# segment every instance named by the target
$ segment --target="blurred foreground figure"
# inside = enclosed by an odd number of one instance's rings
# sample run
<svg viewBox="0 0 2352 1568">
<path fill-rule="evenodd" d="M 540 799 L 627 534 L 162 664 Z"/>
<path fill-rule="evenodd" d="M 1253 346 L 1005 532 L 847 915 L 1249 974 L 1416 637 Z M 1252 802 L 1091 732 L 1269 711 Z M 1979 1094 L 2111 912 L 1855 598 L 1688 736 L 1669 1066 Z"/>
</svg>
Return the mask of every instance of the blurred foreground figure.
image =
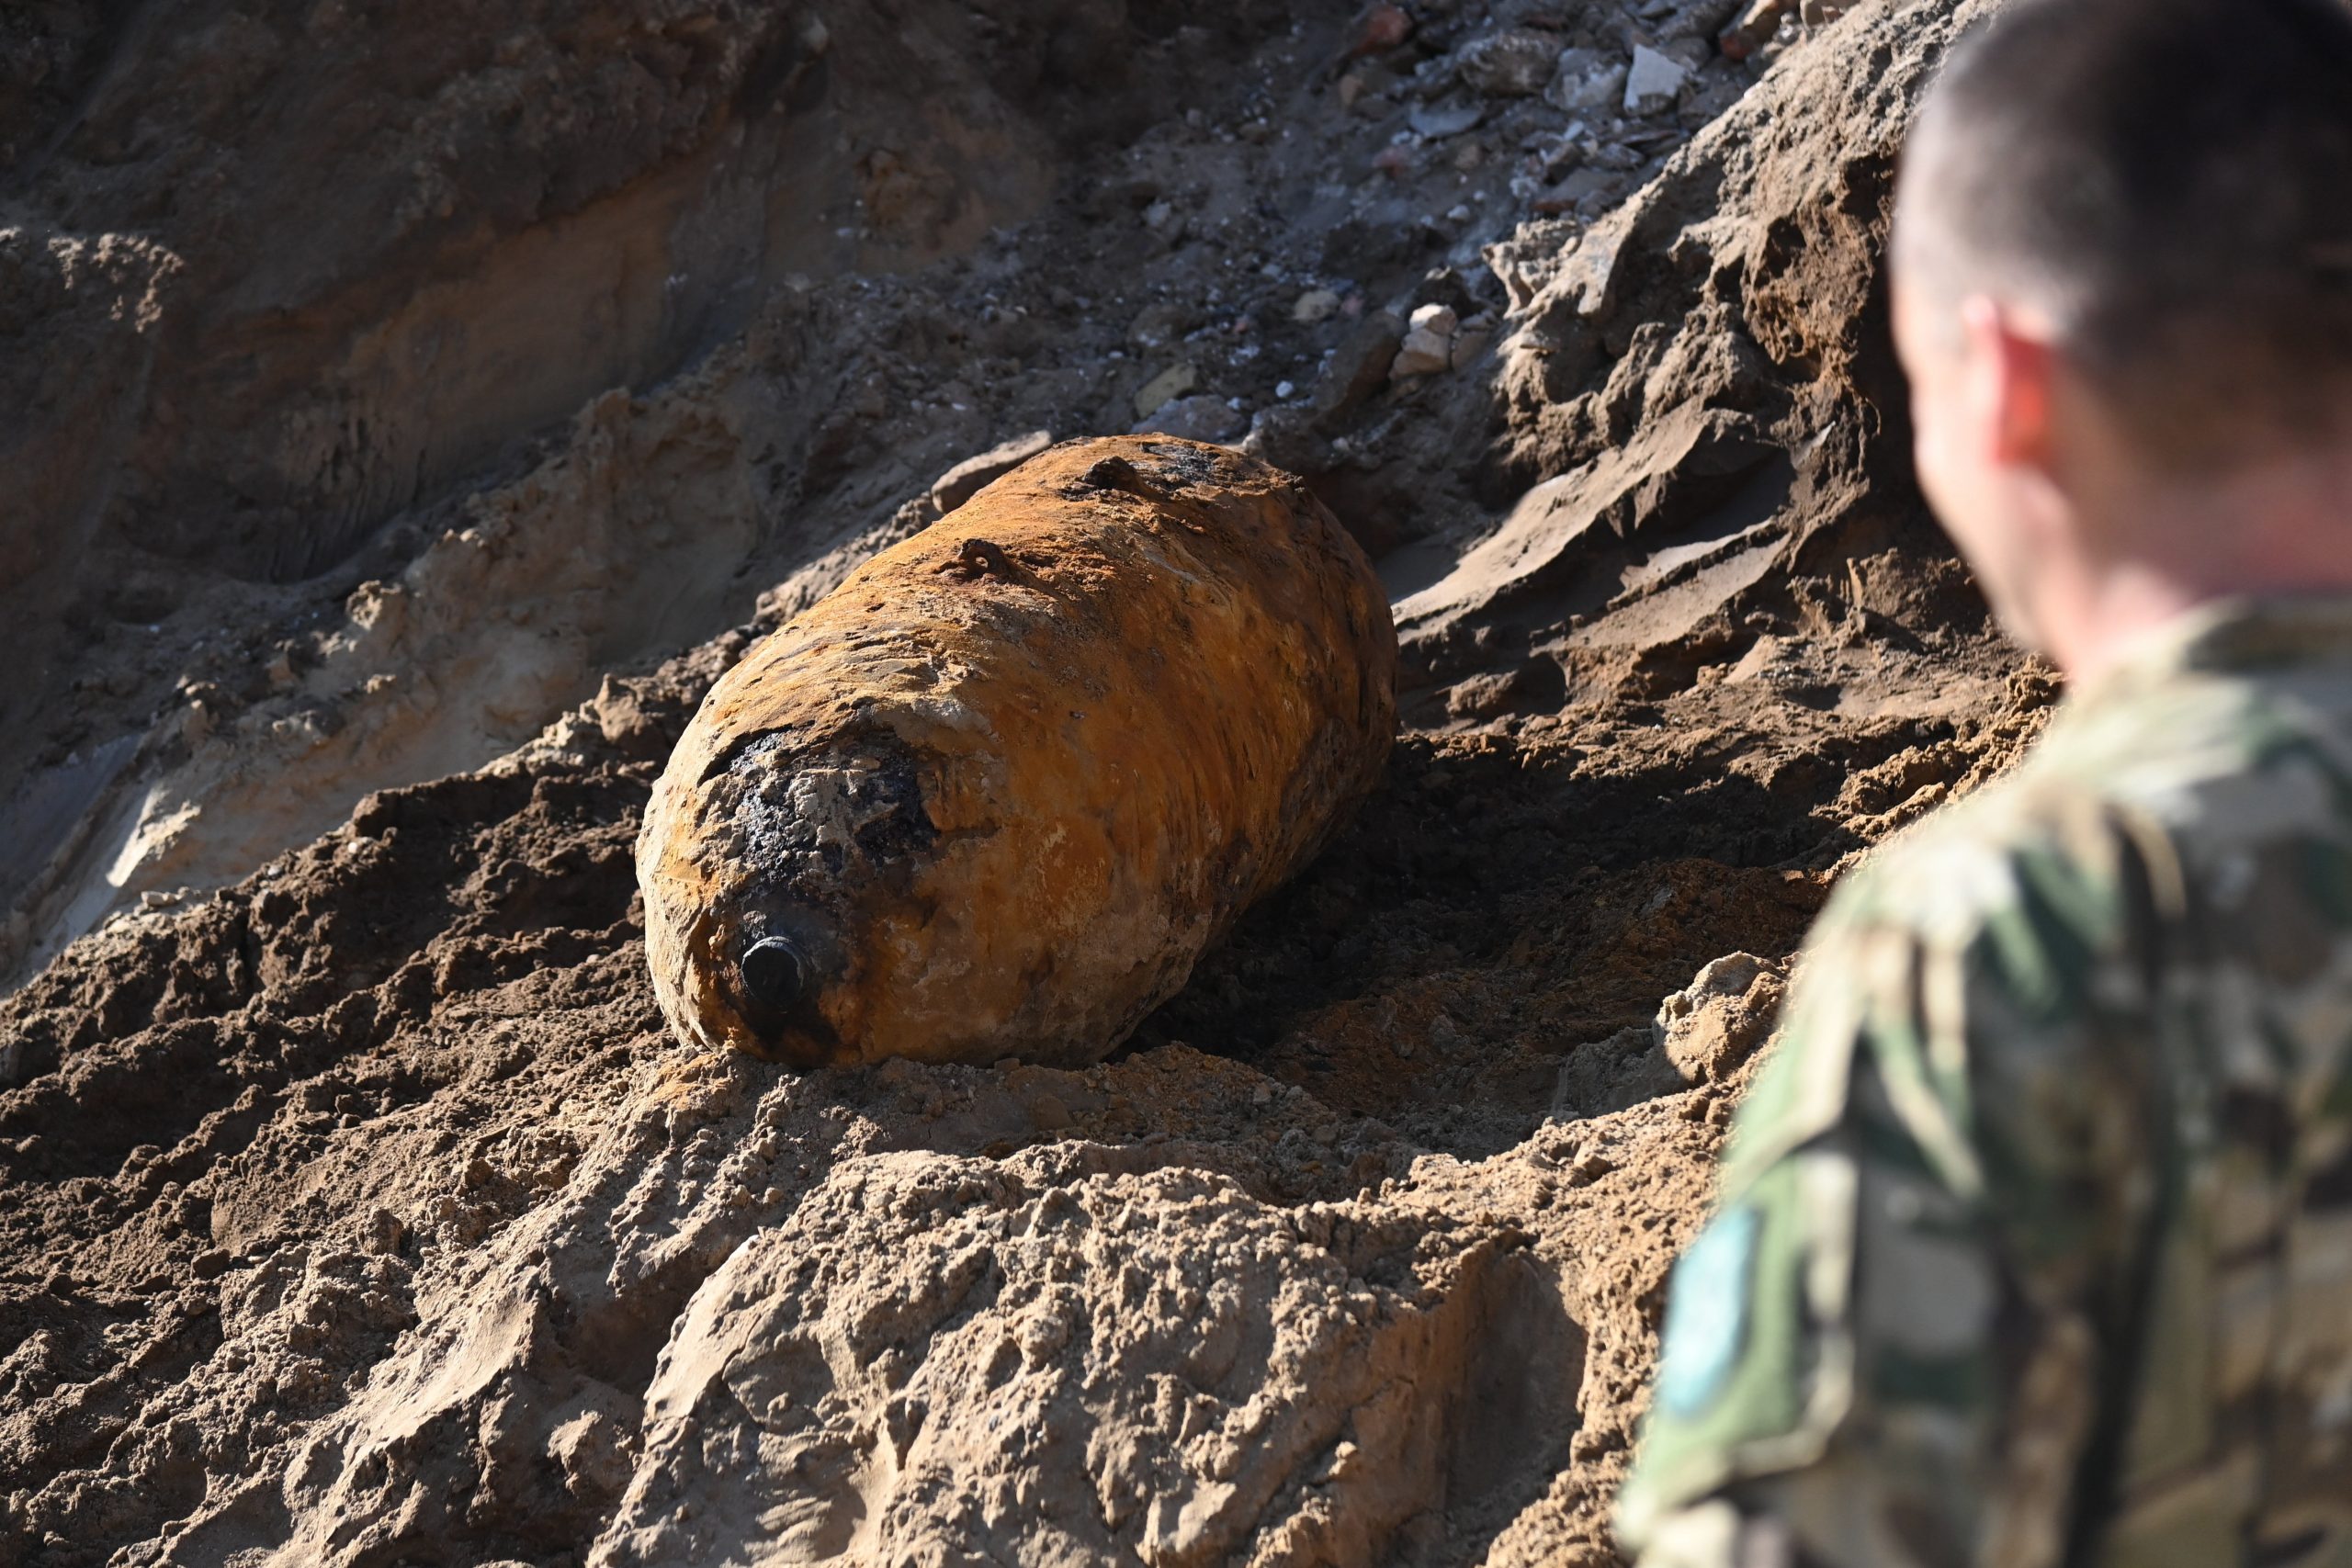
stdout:
<svg viewBox="0 0 2352 1568">
<path fill-rule="evenodd" d="M 2017 0 L 1948 67 L 1912 135 L 1897 204 L 1894 263 L 1897 341 L 1911 376 L 1922 484 L 2007 626 L 2064 668 L 2072 694 L 2031 757 L 2006 780 L 1885 849 L 1841 889 L 1814 935 L 1775 1057 L 1742 1111 L 1726 1158 L 1719 1213 L 1677 1269 L 1651 1422 L 1619 1518 L 1644 1568 L 2074 1564 L 2335 1568 L 2352 1563 L 2352 6 L 2340 0 Z"/>
</svg>

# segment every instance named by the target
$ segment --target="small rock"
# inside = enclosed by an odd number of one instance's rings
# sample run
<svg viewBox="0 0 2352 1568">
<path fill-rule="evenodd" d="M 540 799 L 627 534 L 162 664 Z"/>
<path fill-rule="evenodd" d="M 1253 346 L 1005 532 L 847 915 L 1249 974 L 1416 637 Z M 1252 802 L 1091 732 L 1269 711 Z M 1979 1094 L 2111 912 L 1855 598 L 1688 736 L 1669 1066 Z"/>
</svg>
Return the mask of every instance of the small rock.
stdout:
<svg viewBox="0 0 2352 1568">
<path fill-rule="evenodd" d="M 1686 72 L 1695 73 L 1702 69 L 1713 57 L 1713 51 L 1705 39 L 1694 37 L 1683 37 L 1666 41 L 1659 46 L 1660 51 L 1685 68 Z"/>
<path fill-rule="evenodd" d="M 1646 46 L 1637 46 L 1626 78 L 1623 105 L 1625 114 L 1635 116 L 1653 115 L 1672 108 L 1690 73 L 1678 60 Z"/>
<path fill-rule="evenodd" d="M 1389 378 L 1391 367 L 1405 336 L 1406 323 L 1388 311 L 1380 311 L 1363 319 L 1326 363 L 1316 388 L 1314 405 L 1317 415 L 1328 422 L 1335 421 L 1372 398 Z"/>
<path fill-rule="evenodd" d="M 1129 346 L 1139 349 L 1156 349 L 1182 337 L 1196 322 L 1196 312 L 1176 300 L 1159 300 L 1148 305 L 1136 314 L 1126 329 L 1125 341 Z"/>
<path fill-rule="evenodd" d="M 1467 678 L 1447 692 L 1446 707 L 1449 717 L 1461 720 L 1487 720 L 1510 715 L 1556 711 L 1566 695 L 1566 681 L 1561 666 L 1552 658 L 1537 656 L 1509 671 L 1483 672 Z"/>
<path fill-rule="evenodd" d="M 1584 121 L 1577 120 L 1555 135 L 1537 138 L 1527 149 L 1532 154 L 1531 164 L 1545 180 L 1553 180 L 1581 164 L 1588 155 L 1588 150 L 1581 139 L 1588 130 Z"/>
<path fill-rule="evenodd" d="M 1464 369 L 1482 355 L 1492 343 L 1495 333 L 1495 323 L 1492 316 L 1482 313 L 1463 322 L 1453 342 L 1450 355 L 1451 367 L 1457 371 Z"/>
<path fill-rule="evenodd" d="M 1548 103 L 1570 114 L 1614 109 L 1622 100 L 1628 68 L 1592 49 L 1574 48 L 1562 51 L 1556 58 L 1556 71 L 1544 95 Z"/>
<path fill-rule="evenodd" d="M 1326 439 L 1317 432 L 1318 416 L 1313 406 L 1293 401 L 1260 410 L 1253 417 L 1250 431 L 1239 444 L 1239 449 L 1291 472 L 1311 474 L 1328 471 L 1336 462 Z"/>
<path fill-rule="evenodd" d="M 603 1411 L 588 1410 L 560 1425 L 549 1438 L 548 1451 L 563 1473 L 566 1489 L 575 1497 L 600 1501 L 616 1496 L 631 1477 L 633 1468 L 626 1433 L 617 1422 Z"/>
<path fill-rule="evenodd" d="M 1191 391 L 1197 384 L 1197 370 L 1189 363 L 1181 363 L 1164 370 L 1150 379 L 1135 394 L 1134 402 L 1138 418 L 1148 418 L 1167 403 Z"/>
<path fill-rule="evenodd" d="M 979 490 L 1051 446 L 1055 439 L 1049 431 L 1038 430 L 1008 440 L 992 448 L 954 465 L 933 482 L 928 495 L 941 515 L 953 513 L 971 499 Z"/>
<path fill-rule="evenodd" d="M 1346 56 L 1351 59 L 1385 52 L 1403 43 L 1414 31 L 1413 19 L 1403 8 L 1392 5 L 1382 5 L 1374 8 L 1365 18 Z"/>
<path fill-rule="evenodd" d="M 1795 0 L 1753 0 L 1741 12 L 1737 19 L 1719 35 L 1717 47 L 1724 58 L 1736 62 L 1746 61 L 1772 40 L 1786 15 L 1795 8 Z"/>
<path fill-rule="evenodd" d="M 1542 92 L 1554 74 L 1559 46 L 1555 36 L 1525 29 L 1509 29 L 1476 39 L 1462 50 L 1458 66 L 1461 80 L 1477 91 L 1496 96 L 1528 96 Z"/>
<path fill-rule="evenodd" d="M 1302 324 L 1318 324 L 1337 312 L 1341 299 L 1337 292 L 1327 288 L 1314 288 L 1302 293 L 1295 302 L 1292 311 L 1294 321 Z"/>
<path fill-rule="evenodd" d="M 1415 286 L 1409 299 L 1415 308 L 1434 303 L 1449 306 L 1461 317 L 1476 316 L 1479 311 L 1478 296 L 1461 269 L 1449 265 L 1440 265 L 1426 271 Z M 1471 210 L 1465 206 L 1454 209 L 1466 215 Z M 1455 215 L 1449 211 L 1449 220 Z"/>
<path fill-rule="evenodd" d="M 1543 190 L 1532 202 L 1532 209 L 1541 214 L 1563 213 L 1581 210 L 1615 189 L 1621 182 L 1617 175 L 1600 168 L 1582 167 L 1573 171 L 1557 185 Z"/>
<path fill-rule="evenodd" d="M 1599 1150 L 1592 1150 L 1584 1153 L 1566 1168 L 1571 1186 L 1579 1188 L 1589 1186 L 1621 1168 L 1618 1162 L 1606 1153 Z"/>
<path fill-rule="evenodd" d="M 367 1221 L 362 1235 L 362 1245 L 366 1251 L 380 1255 L 387 1255 L 398 1253 L 407 1234 L 407 1226 L 400 1217 L 387 1209 L 377 1207 Z"/>
<path fill-rule="evenodd" d="M 1227 402 L 1213 395 L 1202 394 L 1170 400 L 1134 425 L 1131 434 L 1161 434 L 1184 439 L 1213 443 L 1225 442 L 1249 427 L 1249 418 Z"/>
<path fill-rule="evenodd" d="M 1454 306 L 1441 302 L 1430 302 L 1419 305 L 1409 315 L 1408 326 L 1408 334 L 1414 332 L 1430 332 L 1450 339 L 1459 326 L 1459 317 Z"/>
<path fill-rule="evenodd" d="M 1408 112 L 1408 121 L 1415 132 L 1429 141 L 1443 140 L 1476 129 L 1487 118 L 1484 105 L 1474 102 L 1416 106 Z"/>
<path fill-rule="evenodd" d="M 1780 965 L 1741 952 L 1709 963 L 1685 989 L 1665 999 L 1656 1019 L 1655 1033 L 1667 1056 L 1685 1083 L 1723 1082 L 1751 1055 L 1770 1032 L 1785 988 Z"/>
<path fill-rule="evenodd" d="M 1139 1553 L 1146 1563 L 1155 1565 L 1205 1562 L 1216 1559 L 1215 1527 L 1238 1489 L 1232 1483 L 1212 1482 L 1200 1484 L 1190 1497 L 1181 1493 L 1155 1495 L 1146 1511 Z"/>
<path fill-rule="evenodd" d="M 1434 374 L 1451 368 L 1453 344 L 1459 321 L 1453 308 L 1441 304 L 1428 304 L 1415 310 L 1389 371 L 1392 378 Z"/>
</svg>

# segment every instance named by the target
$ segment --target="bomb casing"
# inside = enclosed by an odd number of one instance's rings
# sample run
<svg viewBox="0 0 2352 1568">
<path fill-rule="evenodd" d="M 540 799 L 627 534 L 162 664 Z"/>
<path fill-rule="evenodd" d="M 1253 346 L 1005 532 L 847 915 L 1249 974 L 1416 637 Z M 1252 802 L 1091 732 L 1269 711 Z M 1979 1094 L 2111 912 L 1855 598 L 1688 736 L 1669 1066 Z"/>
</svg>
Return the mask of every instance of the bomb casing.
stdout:
<svg viewBox="0 0 2352 1568">
<path fill-rule="evenodd" d="M 1056 446 L 996 481 L 946 519 L 876 557 L 720 678 L 657 782 L 637 847 L 650 964 L 662 1010 L 681 1039 L 811 1066 L 892 1058 L 989 1063 L 1008 1055 L 1066 1066 L 1098 1061 L 1182 986 L 1200 955 L 1244 909 L 1305 864 L 1381 774 L 1395 728 L 1396 638 L 1385 596 L 1363 553 L 1329 512 L 1283 472 L 1226 449 L 1165 437 L 1112 437 Z"/>
</svg>

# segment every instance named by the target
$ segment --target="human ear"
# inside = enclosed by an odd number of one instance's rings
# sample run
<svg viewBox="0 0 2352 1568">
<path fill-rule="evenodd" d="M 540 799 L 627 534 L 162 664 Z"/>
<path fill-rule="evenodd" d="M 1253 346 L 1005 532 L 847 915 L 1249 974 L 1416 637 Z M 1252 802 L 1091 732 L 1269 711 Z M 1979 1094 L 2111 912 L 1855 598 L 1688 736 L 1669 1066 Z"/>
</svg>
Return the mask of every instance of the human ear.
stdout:
<svg viewBox="0 0 2352 1568">
<path fill-rule="evenodd" d="M 2047 337 L 2027 329 L 2011 310 L 1991 298 L 1976 297 L 1962 304 L 1962 318 L 1980 408 L 1994 459 L 2006 466 L 2048 469 L 2052 457 L 2053 388 L 2057 358 Z"/>
</svg>

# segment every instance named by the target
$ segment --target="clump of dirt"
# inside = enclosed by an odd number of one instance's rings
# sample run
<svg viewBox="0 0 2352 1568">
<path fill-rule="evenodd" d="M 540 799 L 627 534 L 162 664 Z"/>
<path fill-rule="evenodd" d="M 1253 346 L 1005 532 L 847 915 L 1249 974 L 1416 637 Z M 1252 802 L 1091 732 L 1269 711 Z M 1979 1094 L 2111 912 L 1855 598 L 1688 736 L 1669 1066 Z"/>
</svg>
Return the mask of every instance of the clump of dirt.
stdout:
<svg viewBox="0 0 2352 1568">
<path fill-rule="evenodd" d="M 51 215 L 1 248 L 72 304 L 0 321 L 53 348 L 85 331 L 187 422 L 174 446 L 153 401 L 96 394 L 127 486 L 42 572 L 115 607 L 42 622 L 38 638 L 105 676 L 77 719 L 40 687 L 0 719 L 44 746 L 10 820 L 53 825 L 17 938 L 28 953 L 95 921 L 0 1009 L 0 1559 L 29 1564 L 1012 1561 L 1614 1563 L 1606 1519 L 1644 1403 L 1666 1268 L 1705 1210 L 1712 1161 L 1805 922 L 1854 855 L 2004 766 L 2045 716 L 2052 683 L 1999 640 L 1912 490 L 1878 280 L 1894 147 L 1925 76 L 1986 0 L 1866 6 L 1756 74 L 1694 51 L 1728 6 L 1441 6 L 1202 28 L 1143 5 L 816 12 L 701 7 L 211 9 L 160 94 L 146 7 L 52 8 L 55 75 L 0 81 L 11 197 Z M 931 480 L 1003 437 L 1142 423 L 1243 443 L 1298 469 L 1379 549 L 1407 639 L 1408 724 L 1383 786 L 1324 856 L 1248 918 L 1119 1056 L 1089 1070 L 888 1066 L 802 1074 L 672 1043 L 649 985 L 630 853 L 651 781 L 710 682 L 858 558 L 935 516 Z M 854 182 L 864 208 L 786 205 L 781 255 L 820 210 L 850 250 L 665 338 L 676 374 L 608 393 L 576 357 L 533 386 L 584 404 L 567 432 L 514 405 L 515 444 L 324 507 L 194 499 L 168 575 L 133 540 L 172 479 L 259 409 L 287 410 L 458 260 L 526 273 L 550 227 L 711 181 L 770 136 L 750 186 L 787 166 Z M 376 249 L 323 243 L 300 321 L 220 280 L 276 198 L 250 105 L 296 124 L 370 87 L 265 92 L 328 38 L 440 51 L 380 91 L 436 108 L 399 188 L 442 193 Z M 982 121 L 1060 178 L 944 260 L 865 251 L 949 233 L 958 136 Z M 197 180 L 153 249 L 61 250 L 106 181 Z M 244 368 L 209 411 L 189 380 L 237 343 L 303 375 Z M 176 114 L 216 129 L 204 161 L 158 137 Z M 208 230 L 199 194 L 243 188 L 254 205 Z M 1627 61 L 1677 93 L 1625 107 Z M 65 464 L 65 446 L 21 427 L 0 436 Z M 118 721 L 177 682 L 153 730 Z M 153 670 L 119 651 L 154 616 Z M 508 139 L 550 152 L 470 169 Z"/>
</svg>

